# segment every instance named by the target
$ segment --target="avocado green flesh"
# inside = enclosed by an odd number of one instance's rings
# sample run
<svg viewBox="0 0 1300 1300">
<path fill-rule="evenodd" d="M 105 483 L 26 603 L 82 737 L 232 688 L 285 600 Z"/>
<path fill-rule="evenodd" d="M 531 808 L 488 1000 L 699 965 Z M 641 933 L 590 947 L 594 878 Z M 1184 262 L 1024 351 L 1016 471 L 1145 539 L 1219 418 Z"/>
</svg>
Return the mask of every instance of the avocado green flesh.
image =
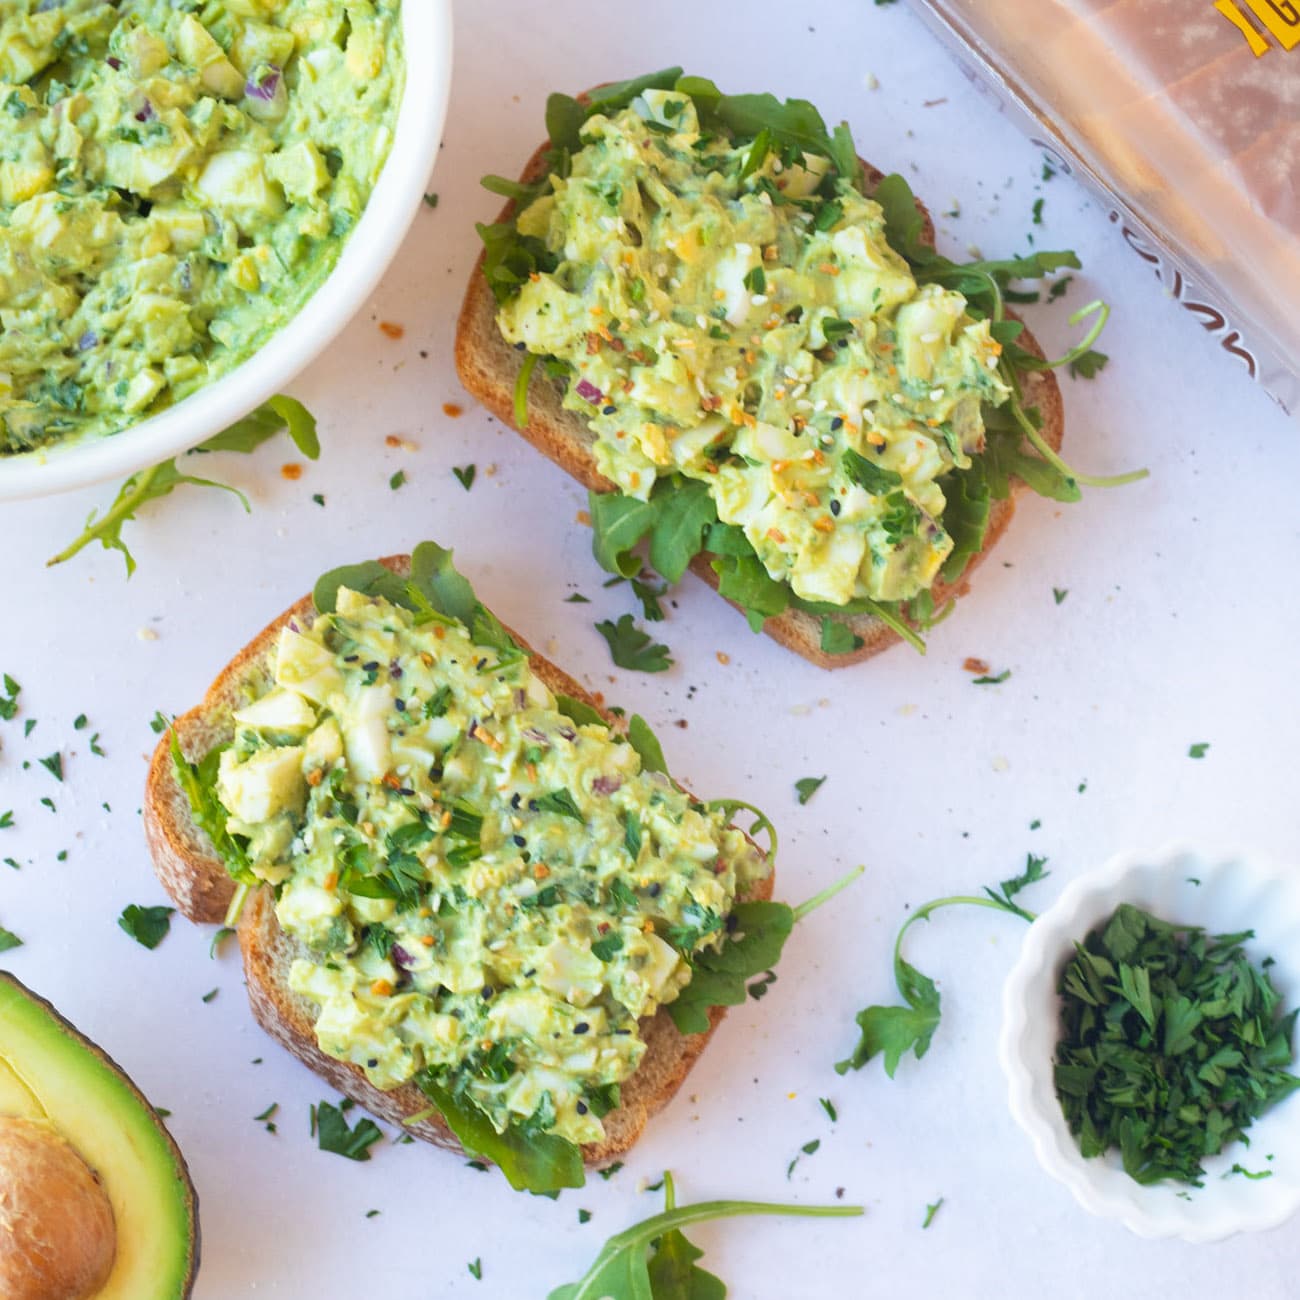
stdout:
<svg viewBox="0 0 1300 1300">
<path fill-rule="evenodd" d="M 588 118 L 569 173 L 517 217 L 520 234 L 542 240 L 559 265 L 535 275 L 499 310 L 498 323 L 506 340 L 568 363 L 573 377 L 564 404 L 582 415 L 595 433 L 597 467 L 627 495 L 646 500 L 660 477 L 678 473 L 708 484 L 721 521 L 740 526 L 770 575 L 806 599 L 844 605 L 855 599 L 904 600 L 929 587 L 953 544 L 942 525 L 945 476 L 983 448 L 982 404 L 1007 398 L 987 321 L 972 320 L 960 293 L 916 282 L 906 261 L 886 243 L 882 209 L 845 180 L 829 176 L 825 157 L 767 155 L 755 167 L 754 146 L 700 133 L 695 104 L 680 92 L 651 90 L 618 114 Z M 850 450 L 871 463 L 854 475 Z M 895 476 L 882 483 L 872 469 Z"/>
<path fill-rule="evenodd" d="M 289 984 L 320 1007 L 315 1032 L 324 1052 L 359 1066 L 378 1087 L 393 1088 L 428 1066 L 443 1086 L 468 1097 L 499 1128 L 523 1121 L 581 1144 L 602 1137 L 601 1116 L 645 1052 L 638 1020 L 676 997 L 691 975 L 684 955 L 719 945 L 737 893 L 766 872 L 764 861 L 721 811 L 694 802 L 662 774 L 643 771 L 637 751 L 603 724 L 576 724 L 520 654 L 476 645 L 462 624 L 441 619 L 425 623 L 403 608 L 340 587 L 334 614 L 320 616 L 311 629 L 282 631 L 272 688 L 234 712 L 235 740 L 221 755 L 216 785 L 232 834 L 246 838 L 253 872 L 276 887 L 278 921 L 307 951 L 291 968 Z"/>
<path fill-rule="evenodd" d="M 204 4 L 166 0 L 71 0 L 49 7 L 36 0 L 6 0 L 0 7 L 0 455 L 116 432 L 202 388 L 249 356 L 293 315 L 327 275 L 363 211 L 390 148 L 404 76 L 398 0 L 211 0 Z"/>
<path fill-rule="evenodd" d="M 0 1113 L 49 1122 L 99 1177 L 112 1205 L 116 1229 L 116 1256 L 110 1280 L 95 1300 L 178 1300 L 189 1295 L 198 1263 L 197 1200 L 182 1157 L 151 1106 L 110 1059 L 11 975 L 0 971 Z"/>
</svg>

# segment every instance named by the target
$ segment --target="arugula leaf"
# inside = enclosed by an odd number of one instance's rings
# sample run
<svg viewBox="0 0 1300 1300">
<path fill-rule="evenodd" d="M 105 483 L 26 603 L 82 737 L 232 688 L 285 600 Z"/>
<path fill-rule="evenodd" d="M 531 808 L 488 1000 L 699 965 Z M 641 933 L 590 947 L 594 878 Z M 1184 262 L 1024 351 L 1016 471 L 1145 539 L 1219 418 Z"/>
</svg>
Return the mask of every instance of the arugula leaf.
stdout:
<svg viewBox="0 0 1300 1300">
<path fill-rule="evenodd" d="M 252 509 L 245 495 L 232 486 L 180 472 L 175 458 L 133 474 L 121 486 L 112 504 L 102 516 L 93 509 L 82 532 L 71 544 L 47 561 L 47 566 L 65 562 L 96 540 L 104 549 L 122 552 L 128 578 L 134 573 L 137 562 L 122 538 L 122 528 L 144 504 L 167 496 L 182 483 L 215 488 L 234 493 L 248 513 Z M 320 456 L 315 420 L 301 403 L 290 397 L 279 394 L 240 421 L 194 448 L 194 453 L 217 451 L 251 452 L 284 428 L 304 455 L 313 460 Z"/>
<path fill-rule="evenodd" d="M 607 619 L 594 625 L 609 645 L 613 662 L 618 666 L 630 670 L 652 673 L 666 671 L 674 663 L 667 646 L 653 642 L 650 635 L 635 625 L 632 615 L 626 613 L 615 623 Z"/>
<path fill-rule="evenodd" d="M 368 596 L 379 596 L 418 614 L 417 622 L 441 619 L 458 621 L 465 625 L 474 643 L 499 652 L 502 665 L 523 658 L 525 653 L 496 618 L 477 598 L 472 585 L 454 566 L 453 552 L 429 540 L 413 547 L 409 579 L 402 578 L 377 561 L 367 561 L 330 570 L 318 579 L 313 590 L 314 607 L 321 613 L 335 612 L 339 587 L 346 587 Z"/>
<path fill-rule="evenodd" d="M 118 920 L 121 929 L 143 946 L 151 950 L 156 949 L 169 932 L 171 916 L 176 908 L 165 906 L 145 906 L 130 904 L 125 907 Z"/>
<path fill-rule="evenodd" d="M 358 1162 L 371 1160 L 370 1147 L 383 1138 L 382 1132 L 371 1119 L 363 1117 L 357 1122 L 354 1128 L 350 1128 L 342 1109 L 326 1102 L 321 1102 L 314 1109 L 316 1133 L 320 1150 L 340 1155 Z"/>
<path fill-rule="evenodd" d="M 653 730 L 641 715 L 634 714 L 628 726 L 628 741 L 640 757 L 643 771 L 662 773 L 668 776 L 668 769 L 662 748 Z"/>
<path fill-rule="evenodd" d="M 589 491 L 589 508 L 593 531 L 593 551 L 598 564 L 607 571 L 626 578 L 635 577 L 641 570 L 641 561 L 633 553 L 633 549 L 653 528 L 658 512 L 654 504 L 617 493 L 598 493 Z"/>
<path fill-rule="evenodd" d="M 228 814 L 216 793 L 216 782 L 221 752 L 228 746 L 218 746 L 209 751 L 198 764 L 192 764 L 185 758 L 176 729 L 172 726 L 169 733 L 169 748 L 174 776 L 186 798 L 194 823 L 205 833 L 231 876 L 239 883 L 250 886 L 257 883 L 241 838 L 230 833 L 227 828 Z"/>
<path fill-rule="evenodd" d="M 665 1210 L 609 1238 L 582 1279 L 553 1289 L 546 1300 L 724 1300 L 726 1288 L 721 1280 L 696 1265 L 703 1254 L 683 1236 L 682 1229 L 696 1223 L 724 1218 L 752 1215 L 815 1217 L 857 1217 L 865 1213 L 862 1206 L 833 1206 L 823 1207 L 726 1200 L 677 1207 L 671 1174 L 664 1172 Z"/>
<path fill-rule="evenodd" d="M 458 1099 L 426 1069 L 415 1077 L 416 1084 L 438 1110 L 467 1153 L 497 1163 L 513 1189 L 548 1195 L 566 1188 L 583 1186 L 585 1181 L 580 1147 L 554 1134 L 530 1132 L 512 1123 L 504 1133 L 498 1133 L 488 1117 L 467 1098 Z"/>
<path fill-rule="evenodd" d="M 914 911 L 902 925 L 895 940 L 893 959 L 895 982 L 905 1006 L 871 1006 L 858 1013 L 856 1020 L 861 1033 L 851 1055 L 834 1066 L 837 1073 L 844 1074 L 850 1069 L 860 1069 L 875 1056 L 883 1055 L 886 1074 L 892 1079 L 903 1055 L 910 1049 L 919 1061 L 928 1051 L 941 1017 L 940 996 L 934 982 L 902 958 L 902 943 L 909 928 L 941 908 L 959 904 L 991 908 L 1015 915 L 1032 923 L 1034 916 L 1012 900 L 1024 887 L 1046 877 L 1042 869 L 1046 859 L 1029 855 L 1025 872 L 1000 884 L 1000 893 L 987 886 L 983 896 L 951 896 L 933 900 Z"/>
<path fill-rule="evenodd" d="M 697 480 L 680 480 L 668 490 L 658 486 L 653 496 L 657 507 L 652 529 L 649 557 L 653 568 L 672 585 L 680 580 L 690 562 L 701 550 L 705 528 L 717 520 L 716 508 L 707 483 Z"/>
<path fill-rule="evenodd" d="M 852 481 L 874 496 L 883 496 L 902 483 L 902 477 L 897 473 L 884 468 L 860 454 L 850 447 L 845 447 L 843 454 L 843 461 L 846 472 Z"/>
<path fill-rule="evenodd" d="M 736 905 L 724 944 L 719 951 L 706 950 L 692 954 L 688 960 L 692 970 L 690 982 L 666 1008 L 679 1032 L 684 1034 L 705 1033 L 710 1027 L 709 1008 L 741 1005 L 746 999 L 746 981 L 777 965 L 786 940 L 792 931 L 795 920 L 794 910 L 785 903 L 753 901 Z"/>
</svg>

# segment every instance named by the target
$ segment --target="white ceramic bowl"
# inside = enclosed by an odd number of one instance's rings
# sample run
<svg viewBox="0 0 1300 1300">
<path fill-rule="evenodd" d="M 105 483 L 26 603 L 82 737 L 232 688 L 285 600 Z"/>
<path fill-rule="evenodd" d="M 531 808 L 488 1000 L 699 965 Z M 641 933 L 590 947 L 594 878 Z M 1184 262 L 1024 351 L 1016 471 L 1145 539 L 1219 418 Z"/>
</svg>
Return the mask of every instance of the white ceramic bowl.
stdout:
<svg viewBox="0 0 1300 1300">
<path fill-rule="evenodd" d="M 0 501 L 49 494 L 121 477 L 189 449 L 231 424 L 283 388 L 328 345 L 367 299 L 396 253 L 422 201 L 439 148 L 450 87 L 452 55 L 451 0 L 407 0 L 402 6 L 402 27 L 407 73 L 392 149 L 362 217 L 329 276 L 299 312 L 256 353 L 231 372 L 172 407 L 115 435 L 0 458 Z"/>
<path fill-rule="evenodd" d="M 1295 1093 L 1257 1119 L 1247 1132 L 1251 1146 L 1236 1144 L 1205 1163 L 1204 1187 L 1197 1189 L 1167 1182 L 1143 1187 L 1125 1175 L 1117 1152 L 1085 1160 L 1069 1131 L 1053 1085 L 1053 1058 L 1059 1031 L 1058 977 L 1078 942 L 1125 901 L 1169 921 L 1201 926 L 1217 934 L 1253 929 L 1257 937 L 1245 947 L 1254 962 L 1273 956 L 1272 976 L 1288 1009 L 1300 999 L 1300 873 L 1253 856 L 1203 855 L 1182 847 L 1151 855 L 1122 855 L 1068 886 L 1057 901 L 1033 923 L 1004 989 L 1000 1058 L 1009 1083 L 1011 1113 L 1031 1139 L 1042 1167 L 1068 1187 L 1085 1210 L 1117 1220 L 1142 1237 L 1178 1237 L 1191 1242 L 1213 1242 L 1238 1232 L 1277 1227 L 1300 1208 L 1300 1100 Z M 1252 1170 L 1270 1169 L 1271 1177 L 1255 1180 L 1228 1173 L 1235 1161 Z"/>
</svg>

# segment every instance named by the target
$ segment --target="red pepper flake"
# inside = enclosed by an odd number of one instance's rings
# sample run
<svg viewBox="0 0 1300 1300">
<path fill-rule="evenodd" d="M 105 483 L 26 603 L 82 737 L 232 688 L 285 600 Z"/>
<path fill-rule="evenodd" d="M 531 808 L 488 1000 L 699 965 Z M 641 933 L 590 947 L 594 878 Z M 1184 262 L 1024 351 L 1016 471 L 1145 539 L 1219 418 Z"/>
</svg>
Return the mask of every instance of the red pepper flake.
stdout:
<svg viewBox="0 0 1300 1300">
<path fill-rule="evenodd" d="M 463 413 L 463 409 L 459 404 L 451 402 L 447 402 L 442 405 L 443 414 L 450 418 L 457 418 Z"/>
<path fill-rule="evenodd" d="M 294 463 L 286 463 L 281 468 L 281 473 L 283 478 L 290 481 L 296 481 L 301 478 L 303 471 L 302 465 Z"/>
<path fill-rule="evenodd" d="M 598 333 L 592 332 L 586 333 L 586 349 L 587 353 L 593 355 L 599 353 L 601 346 L 601 339 Z"/>
<path fill-rule="evenodd" d="M 969 673 L 985 675 L 990 673 L 990 666 L 987 662 L 980 658 L 974 657 L 967 657 L 963 663 L 963 669 Z"/>
<path fill-rule="evenodd" d="M 405 334 L 405 327 L 398 323 L 387 321 L 381 321 L 379 324 L 379 330 L 387 337 L 394 340 L 399 340 L 403 338 Z"/>
</svg>

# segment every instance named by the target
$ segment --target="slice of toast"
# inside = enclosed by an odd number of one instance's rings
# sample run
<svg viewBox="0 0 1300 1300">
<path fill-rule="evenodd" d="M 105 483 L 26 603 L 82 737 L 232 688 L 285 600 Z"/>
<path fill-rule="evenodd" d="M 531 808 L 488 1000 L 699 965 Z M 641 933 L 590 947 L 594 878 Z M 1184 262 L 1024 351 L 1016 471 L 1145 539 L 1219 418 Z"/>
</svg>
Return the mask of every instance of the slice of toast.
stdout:
<svg viewBox="0 0 1300 1300">
<path fill-rule="evenodd" d="M 528 395 L 528 422 L 521 430 L 514 420 L 514 389 L 525 356 L 506 343 L 495 322 L 497 303 L 483 273 L 484 257 L 482 253 L 471 275 L 459 317 L 455 345 L 456 364 L 463 387 L 489 411 L 589 489 L 600 492 L 618 490 L 597 468 L 593 450 L 595 437 L 577 413 L 562 408 L 563 388 L 547 379 L 540 367 L 535 371 Z M 821 649 L 821 617 L 791 608 L 782 615 L 766 620 L 763 630 L 779 642 L 822 668 L 842 667 L 862 661 L 900 641 L 897 633 L 869 614 L 843 620 L 864 643 L 851 653 L 831 655 Z M 971 573 L 1005 531 L 1014 510 L 1014 498 L 1026 485 L 1015 479 L 1010 497 L 992 502 L 983 549 L 973 557 L 955 585 L 937 580 L 932 587 L 935 612 L 968 590 Z M 1037 406 L 1043 419 L 1042 434 L 1055 451 L 1060 449 L 1064 423 L 1063 404 L 1055 376 L 1050 371 L 1033 372 L 1022 379 L 1026 407 Z M 533 153 L 520 178 L 529 183 L 545 175 L 546 144 Z M 691 569 L 716 590 L 720 582 L 705 552 L 692 560 Z M 934 230 L 930 215 L 918 201 L 923 220 L 922 241 L 933 248 Z M 884 176 L 863 160 L 866 190 L 869 194 Z M 1027 328 L 1016 341 L 1036 356 L 1044 355 Z M 505 205 L 496 220 L 505 221 L 516 211 L 513 199 Z"/>
<path fill-rule="evenodd" d="M 387 1092 L 374 1087 L 359 1068 L 326 1055 L 316 1044 L 314 1003 L 289 989 L 289 965 L 303 950 L 278 924 L 271 890 L 263 886 L 247 899 L 237 931 L 251 1008 L 262 1028 L 335 1088 L 381 1118 L 396 1124 L 429 1111 L 429 1100 L 411 1083 Z M 159 879 L 179 910 L 191 920 L 216 923 L 223 919 L 236 887 L 205 833 L 193 823 L 188 803 L 173 770 L 169 735 L 161 737 L 148 770 L 143 815 L 146 838 Z M 640 1030 L 647 1047 L 641 1065 L 622 1086 L 620 1106 L 604 1117 L 605 1140 L 581 1147 L 585 1164 L 598 1164 L 625 1152 L 636 1141 L 650 1117 L 669 1102 L 706 1046 L 726 1009 L 712 1008 L 708 1033 L 683 1036 L 663 1009 L 641 1021 Z M 183 753 L 192 763 L 233 738 L 232 710 L 270 679 L 278 635 L 284 625 L 310 626 L 316 615 L 310 595 L 293 605 L 248 643 L 222 670 L 199 705 L 176 720 L 175 727 Z M 607 722 L 614 720 L 580 684 L 535 652 L 530 667 L 554 693 L 568 695 L 598 709 Z M 460 1145 L 436 1113 L 404 1127 L 415 1136 L 460 1151 Z M 774 878 L 771 872 L 745 898 L 770 899 Z M 408 571 L 409 557 L 388 557 L 381 562 L 400 574 Z"/>
</svg>

